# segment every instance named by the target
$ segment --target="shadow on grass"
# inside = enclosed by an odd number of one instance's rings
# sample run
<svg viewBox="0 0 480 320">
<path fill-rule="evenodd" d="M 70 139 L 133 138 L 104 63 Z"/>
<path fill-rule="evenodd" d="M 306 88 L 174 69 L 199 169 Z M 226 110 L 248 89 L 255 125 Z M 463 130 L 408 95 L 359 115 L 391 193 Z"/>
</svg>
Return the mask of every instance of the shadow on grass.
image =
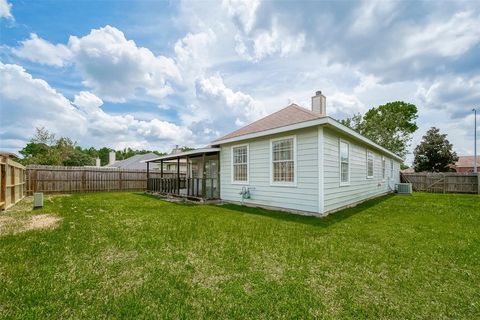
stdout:
<svg viewBox="0 0 480 320">
<path fill-rule="evenodd" d="M 196 203 L 189 201 L 183 201 L 183 199 L 179 197 L 180 198 L 175 198 L 173 199 L 178 199 L 178 201 L 172 201 L 167 199 L 166 197 L 158 195 L 143 193 L 139 192 L 137 193 L 133 193 L 136 195 L 149 198 L 152 199 L 165 201 L 176 205 L 190 207 L 194 206 L 201 205 L 200 203 Z"/>
<path fill-rule="evenodd" d="M 270 210 L 257 207 L 251 207 L 232 204 L 227 204 L 220 206 L 223 208 L 251 215 L 257 215 L 289 222 L 299 223 L 321 227 L 328 227 L 347 219 L 352 216 L 360 213 L 381 203 L 382 202 L 388 200 L 395 195 L 386 195 L 366 201 L 354 207 L 348 208 L 332 213 L 325 217 L 307 216 L 281 211 Z"/>
<path fill-rule="evenodd" d="M 210 206 L 217 208 L 223 208 L 229 210 L 238 212 L 242 214 L 262 216 L 289 222 L 299 223 L 321 227 L 328 227 L 347 219 L 352 216 L 363 212 L 395 196 L 394 194 L 389 194 L 377 198 L 371 199 L 357 205 L 357 206 L 348 208 L 332 213 L 325 217 L 308 216 L 275 210 L 264 209 L 259 207 L 243 206 L 235 204 L 228 204 L 218 205 L 210 204 Z M 173 205 L 190 207 L 202 204 L 176 202 L 172 202 Z M 153 195 L 138 193 L 141 195 L 154 199 L 162 199 Z"/>
</svg>

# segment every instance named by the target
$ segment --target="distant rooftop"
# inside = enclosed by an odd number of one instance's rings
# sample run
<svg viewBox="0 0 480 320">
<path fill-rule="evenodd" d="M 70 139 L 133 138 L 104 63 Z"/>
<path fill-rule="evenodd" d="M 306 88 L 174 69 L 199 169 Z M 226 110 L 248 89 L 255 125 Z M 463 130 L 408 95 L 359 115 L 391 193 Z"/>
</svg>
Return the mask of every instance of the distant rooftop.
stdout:
<svg viewBox="0 0 480 320">
<path fill-rule="evenodd" d="M 471 168 L 469 167 L 474 167 L 474 156 L 460 156 L 459 155 L 458 160 L 455 164 L 456 167 L 466 167 Z M 477 156 L 477 166 L 480 167 L 480 156 Z"/>
<path fill-rule="evenodd" d="M 110 165 L 105 166 L 107 167 L 117 168 L 134 169 L 145 169 L 146 167 L 145 161 L 158 157 L 158 155 L 154 153 L 146 153 L 148 154 L 143 154 L 135 155 L 126 159 L 117 161 Z"/>
</svg>

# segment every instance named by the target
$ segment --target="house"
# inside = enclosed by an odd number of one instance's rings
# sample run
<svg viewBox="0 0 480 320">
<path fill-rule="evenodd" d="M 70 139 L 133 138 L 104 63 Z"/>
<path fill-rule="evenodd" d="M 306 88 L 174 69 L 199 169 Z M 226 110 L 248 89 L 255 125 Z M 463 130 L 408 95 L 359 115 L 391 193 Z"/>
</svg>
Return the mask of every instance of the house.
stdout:
<svg viewBox="0 0 480 320">
<path fill-rule="evenodd" d="M 475 161 L 474 156 L 459 156 L 457 162 L 453 165 L 451 165 L 451 168 L 457 172 L 462 173 L 473 173 L 474 171 L 474 165 Z M 477 170 L 480 169 L 480 156 L 478 157 L 477 158 Z"/>
<path fill-rule="evenodd" d="M 114 150 L 109 153 L 109 163 L 103 167 L 126 169 L 139 169 L 146 170 L 147 166 L 146 161 L 158 158 L 158 155 L 154 153 L 138 154 L 123 160 L 116 160 L 116 154 Z M 186 173 L 186 169 L 187 167 L 185 158 L 180 160 L 178 164 L 176 160 L 167 160 L 163 162 L 164 172 L 173 174 L 177 172 L 177 166 L 179 166 L 181 173 Z M 180 152 L 178 146 L 169 154 L 175 154 Z M 151 170 L 160 170 L 159 164 L 157 167 L 153 166 L 150 167 Z M 96 165 L 99 166 L 99 158 Z"/>
<path fill-rule="evenodd" d="M 149 179 L 148 191 L 166 193 L 190 197 L 211 198 L 218 198 L 224 201 L 321 216 L 358 203 L 393 191 L 399 180 L 401 158 L 393 153 L 326 115 L 326 98 L 320 91 L 312 99 L 311 110 L 293 104 L 224 136 L 212 142 L 208 147 L 149 160 L 149 164 L 166 161 L 185 159 L 187 163 L 187 178 L 183 181 L 165 181 L 160 178 Z"/>
<path fill-rule="evenodd" d="M 123 160 L 116 160 L 116 154 L 114 150 L 109 153 L 109 163 L 103 167 L 113 168 L 126 169 L 141 169 L 145 170 L 147 167 L 145 161 L 156 158 L 158 158 L 158 155 L 154 153 L 138 154 Z"/>
</svg>

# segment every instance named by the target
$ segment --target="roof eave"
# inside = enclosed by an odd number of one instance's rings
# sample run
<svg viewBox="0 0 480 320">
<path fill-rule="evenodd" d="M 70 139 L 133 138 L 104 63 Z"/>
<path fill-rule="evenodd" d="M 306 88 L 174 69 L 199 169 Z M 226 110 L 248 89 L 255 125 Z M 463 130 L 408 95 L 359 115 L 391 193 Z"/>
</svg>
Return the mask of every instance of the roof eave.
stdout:
<svg viewBox="0 0 480 320">
<path fill-rule="evenodd" d="M 171 154 L 147 160 L 142 161 L 140 161 L 145 163 L 154 162 L 162 160 L 169 160 L 183 157 L 206 153 L 217 152 L 221 150 L 219 148 L 215 148 L 211 147 L 213 148 L 204 148 L 196 149 L 179 153 L 175 154 Z"/>
<path fill-rule="evenodd" d="M 229 143 L 252 139 L 284 132 L 306 128 L 321 125 L 328 125 L 347 135 L 363 142 L 389 155 L 399 161 L 403 162 L 402 158 L 385 148 L 379 145 L 350 128 L 342 124 L 330 117 L 323 117 L 321 118 L 302 122 L 294 124 L 262 131 L 225 139 L 212 142 L 212 146 L 218 146 Z"/>
</svg>

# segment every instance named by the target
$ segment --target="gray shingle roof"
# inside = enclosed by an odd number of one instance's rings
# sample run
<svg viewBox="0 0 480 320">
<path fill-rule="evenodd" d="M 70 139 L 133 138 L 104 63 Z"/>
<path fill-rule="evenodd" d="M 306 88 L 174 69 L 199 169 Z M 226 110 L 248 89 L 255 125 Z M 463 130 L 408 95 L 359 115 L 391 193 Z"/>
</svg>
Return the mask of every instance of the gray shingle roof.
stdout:
<svg viewBox="0 0 480 320">
<path fill-rule="evenodd" d="M 111 165 L 107 165 L 107 167 L 119 168 L 132 169 L 146 169 L 147 167 L 146 163 L 142 162 L 143 161 L 152 159 L 157 157 L 159 156 L 153 153 L 148 153 L 146 154 L 140 155 L 136 155 L 126 159 L 117 161 L 113 164 Z"/>
</svg>

